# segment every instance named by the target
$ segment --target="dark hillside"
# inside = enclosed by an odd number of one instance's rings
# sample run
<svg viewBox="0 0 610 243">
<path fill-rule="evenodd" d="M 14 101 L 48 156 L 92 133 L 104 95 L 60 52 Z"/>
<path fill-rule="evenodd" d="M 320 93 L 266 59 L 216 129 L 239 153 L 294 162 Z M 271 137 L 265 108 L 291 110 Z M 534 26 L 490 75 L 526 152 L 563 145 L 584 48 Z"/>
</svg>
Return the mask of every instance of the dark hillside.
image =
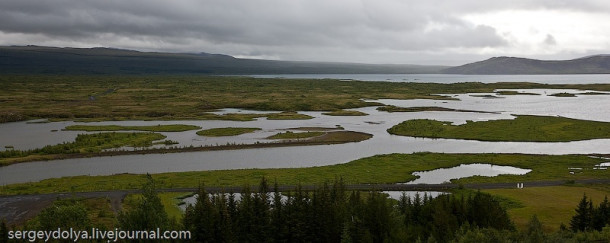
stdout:
<svg viewBox="0 0 610 243">
<path fill-rule="evenodd" d="M 610 73 L 610 56 L 606 55 L 596 55 L 572 60 L 554 61 L 550 61 L 511 57 L 496 57 L 483 61 L 467 64 L 461 66 L 448 68 L 442 71 L 442 73 L 453 74 L 603 74 Z"/>
<path fill-rule="evenodd" d="M 339 74 L 362 73 L 436 73 L 446 67 L 440 66 L 394 65 L 372 64 L 339 63 L 303 62 L 248 59 L 235 58 L 227 55 L 201 53 L 197 54 L 145 52 L 107 48 L 65 48 L 30 46 L 12 46 L 10 47 L 0 47 L 0 73 L 27 74 L 298 74 L 324 74 L 335 73 Z"/>
</svg>

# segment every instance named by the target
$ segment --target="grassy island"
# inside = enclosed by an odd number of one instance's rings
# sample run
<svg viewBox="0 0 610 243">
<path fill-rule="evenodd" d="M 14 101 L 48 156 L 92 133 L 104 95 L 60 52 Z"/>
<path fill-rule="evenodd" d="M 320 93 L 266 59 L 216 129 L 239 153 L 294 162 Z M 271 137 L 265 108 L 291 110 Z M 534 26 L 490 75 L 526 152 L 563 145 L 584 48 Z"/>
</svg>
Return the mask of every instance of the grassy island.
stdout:
<svg viewBox="0 0 610 243">
<path fill-rule="evenodd" d="M 98 153 L 105 149 L 118 148 L 126 146 L 133 147 L 147 147 L 153 145 L 153 141 L 160 140 L 167 136 L 156 133 L 144 133 L 140 132 L 134 133 L 116 133 L 112 132 L 110 133 L 82 134 L 78 134 L 74 142 L 65 143 L 54 145 L 49 145 L 42 148 L 30 150 L 8 150 L 0 152 L 0 166 L 29 161 L 57 159 L 68 155 L 83 154 L 89 154 Z"/>
<path fill-rule="evenodd" d="M 312 119 L 313 117 L 308 115 L 302 114 L 295 112 L 282 112 L 280 113 L 274 113 L 266 115 L 267 119 L 270 120 L 305 120 Z"/>
<path fill-rule="evenodd" d="M 131 126 L 109 125 L 72 125 L 68 126 L 63 130 L 80 131 L 138 131 L 161 132 L 182 132 L 184 131 L 201 129 L 201 127 L 193 125 L 173 124 L 169 125 L 165 125 L 143 126 Z"/>
<path fill-rule="evenodd" d="M 197 132 L 197 135 L 214 137 L 223 136 L 235 136 L 239 135 L 253 132 L 258 130 L 262 130 L 260 128 L 256 128 L 234 127 L 227 127 L 225 128 L 215 128 L 203 130 Z"/>
<path fill-rule="evenodd" d="M 322 113 L 323 115 L 334 116 L 364 116 L 369 115 L 366 113 L 358 111 L 346 110 L 336 110 L 334 111 Z"/>
<path fill-rule="evenodd" d="M 528 92 L 511 91 L 505 90 L 503 91 L 496 91 L 495 93 L 498 95 L 532 95 L 537 96 L 535 95 L 540 95 L 540 94 Z"/>
<path fill-rule="evenodd" d="M 286 132 L 273 135 L 267 138 L 270 139 L 299 139 L 316 137 L 325 134 L 325 132 L 311 132 L 313 131 L 307 132 L 296 132 L 286 131 Z"/>
<path fill-rule="evenodd" d="M 563 142 L 593 139 L 610 138 L 610 122 L 604 122 L 581 120 L 559 117 L 520 115 L 512 120 L 498 120 L 474 122 L 469 121 L 465 124 L 459 125 L 453 125 L 449 122 L 424 119 L 411 120 L 405 121 L 388 129 L 389 134 L 418 137 L 461 139 L 489 141 L 509 141 L 532 142 Z"/>
<path fill-rule="evenodd" d="M 382 106 L 377 108 L 377 110 L 382 111 L 391 112 L 389 113 L 396 112 L 415 112 L 436 111 L 457 112 L 465 112 L 486 113 L 494 113 L 492 112 L 481 111 L 467 110 L 456 109 L 441 107 L 434 106 L 416 107 L 399 107 L 391 105 L 386 105 L 388 106 Z"/>
<path fill-rule="evenodd" d="M 576 97 L 576 94 L 563 92 L 564 93 L 559 93 L 551 94 L 548 96 L 563 97 Z"/>
</svg>

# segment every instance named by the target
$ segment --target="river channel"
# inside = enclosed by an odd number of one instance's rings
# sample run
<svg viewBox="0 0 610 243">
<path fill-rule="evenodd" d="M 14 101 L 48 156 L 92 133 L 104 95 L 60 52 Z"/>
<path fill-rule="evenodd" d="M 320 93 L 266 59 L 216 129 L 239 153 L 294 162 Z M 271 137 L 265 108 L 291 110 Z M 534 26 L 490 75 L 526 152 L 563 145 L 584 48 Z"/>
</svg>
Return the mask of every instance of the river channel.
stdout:
<svg viewBox="0 0 610 243">
<path fill-rule="evenodd" d="M 346 163 L 353 160 L 378 154 L 423 152 L 466 153 L 518 153 L 541 154 L 573 154 L 610 153 L 610 139 L 598 139 L 581 141 L 553 143 L 513 142 L 487 142 L 468 140 L 413 138 L 388 134 L 385 130 L 403 121 L 411 119 L 433 119 L 461 124 L 468 120 L 481 121 L 500 119 L 513 119 L 515 115 L 544 115 L 610 122 L 610 95 L 578 95 L 574 97 L 555 97 L 550 94 L 565 92 L 586 93 L 581 90 L 517 90 L 523 92 L 536 93 L 540 95 L 448 94 L 460 100 L 375 100 L 380 103 L 405 107 L 424 106 L 436 106 L 448 108 L 484 112 L 451 112 L 441 111 L 392 113 L 377 111 L 375 106 L 355 109 L 370 115 L 349 117 L 323 115 L 322 112 L 299 112 L 315 117 L 309 120 L 268 120 L 264 118 L 246 122 L 228 121 L 121 121 L 85 123 L 89 125 L 103 125 L 108 124 L 127 125 L 188 124 L 200 126 L 205 129 L 220 127 L 257 127 L 263 130 L 238 136 L 213 138 L 196 135 L 195 131 L 163 133 L 169 139 L 179 142 L 178 146 L 192 146 L 269 142 L 265 138 L 276 133 L 300 127 L 341 127 L 346 130 L 370 133 L 374 137 L 363 142 L 332 145 L 269 148 L 160 154 L 133 155 L 71 159 L 23 163 L 0 167 L 0 185 L 43 180 L 49 178 L 82 175 L 106 175 L 122 173 L 151 173 L 252 168 L 288 168 L 318 166 Z M 86 132 L 62 131 L 66 126 L 79 123 L 70 121 L 43 123 L 21 122 L 0 124 L 0 150 L 10 145 L 16 149 L 30 149 L 58 143 L 73 141 L 77 134 Z M 253 111 L 229 109 L 217 112 L 224 113 L 257 113 Z"/>
</svg>

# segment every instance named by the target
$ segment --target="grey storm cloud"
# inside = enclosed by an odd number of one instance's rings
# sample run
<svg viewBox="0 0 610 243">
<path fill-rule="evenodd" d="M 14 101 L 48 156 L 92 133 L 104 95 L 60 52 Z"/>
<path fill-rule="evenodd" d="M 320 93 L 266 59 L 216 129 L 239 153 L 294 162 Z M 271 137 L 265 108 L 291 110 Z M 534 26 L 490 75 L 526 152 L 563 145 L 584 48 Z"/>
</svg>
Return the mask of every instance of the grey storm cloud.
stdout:
<svg viewBox="0 0 610 243">
<path fill-rule="evenodd" d="M 299 50 L 336 50 L 437 51 L 449 48 L 472 48 L 495 47 L 507 45 L 507 41 L 491 26 L 469 24 L 458 17 L 465 14 L 506 9 L 520 9 L 543 8 L 600 11 L 607 10 L 607 5 L 600 1 L 523 1 L 489 1 L 467 0 L 457 1 L 435 0 L 430 1 L 352 0 L 296 0 L 292 1 L 280 0 L 215 0 L 175 0 L 171 1 L 151 0 L 44 0 L 2 0 L 0 4 L 0 32 L 6 34 L 22 34 L 26 39 L 12 39 L 12 43 L 0 40 L 0 44 L 36 44 L 26 37 L 35 36 L 37 41 L 45 40 L 50 43 L 78 43 L 82 46 L 134 47 L 146 42 L 142 49 L 177 51 L 204 51 L 213 50 L 229 54 L 257 54 L 298 59 Z"/>
</svg>

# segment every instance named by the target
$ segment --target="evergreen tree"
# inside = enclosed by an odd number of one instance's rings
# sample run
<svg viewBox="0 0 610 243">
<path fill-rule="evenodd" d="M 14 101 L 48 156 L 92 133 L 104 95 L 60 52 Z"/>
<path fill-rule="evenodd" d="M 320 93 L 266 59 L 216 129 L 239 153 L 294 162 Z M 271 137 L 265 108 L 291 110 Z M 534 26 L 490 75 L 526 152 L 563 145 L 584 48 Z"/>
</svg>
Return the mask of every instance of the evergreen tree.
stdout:
<svg viewBox="0 0 610 243">
<path fill-rule="evenodd" d="M 147 180 L 142 189 L 142 198 L 135 208 L 126 212 L 120 212 L 118 216 L 118 221 L 121 228 L 125 230 L 155 230 L 158 228 L 163 229 L 167 229 L 169 222 L 167 214 L 157 194 L 155 184 L 149 173 L 145 176 Z"/>
<path fill-rule="evenodd" d="M 580 231 L 585 231 L 589 230 L 591 225 L 592 219 L 592 213 L 590 207 L 589 207 L 591 203 L 587 199 L 586 193 L 579 203 L 576 209 L 575 208 L 576 213 L 573 217 L 570 222 L 570 227 L 573 232 Z"/>
<path fill-rule="evenodd" d="M 183 219 L 183 226 L 190 231 L 194 240 L 201 242 L 210 242 L 221 241 L 217 237 L 217 233 L 215 230 L 218 218 L 216 210 L 213 206 L 208 193 L 201 186 L 197 195 L 197 199 L 194 205 L 189 205 L 185 211 L 185 215 Z"/>
<path fill-rule="evenodd" d="M 279 190 L 277 181 L 275 181 L 274 186 L 273 200 L 273 204 L 271 216 L 271 230 L 272 228 L 274 242 L 286 242 L 287 228 L 285 222 L 285 211 L 284 202 L 282 202 L 282 196 Z"/>
<path fill-rule="evenodd" d="M 606 196 L 604 200 L 600 203 L 599 207 L 595 210 L 594 211 L 592 226 L 595 230 L 600 231 L 606 226 L 610 224 L 610 204 L 609 204 L 607 196 Z"/>
</svg>

